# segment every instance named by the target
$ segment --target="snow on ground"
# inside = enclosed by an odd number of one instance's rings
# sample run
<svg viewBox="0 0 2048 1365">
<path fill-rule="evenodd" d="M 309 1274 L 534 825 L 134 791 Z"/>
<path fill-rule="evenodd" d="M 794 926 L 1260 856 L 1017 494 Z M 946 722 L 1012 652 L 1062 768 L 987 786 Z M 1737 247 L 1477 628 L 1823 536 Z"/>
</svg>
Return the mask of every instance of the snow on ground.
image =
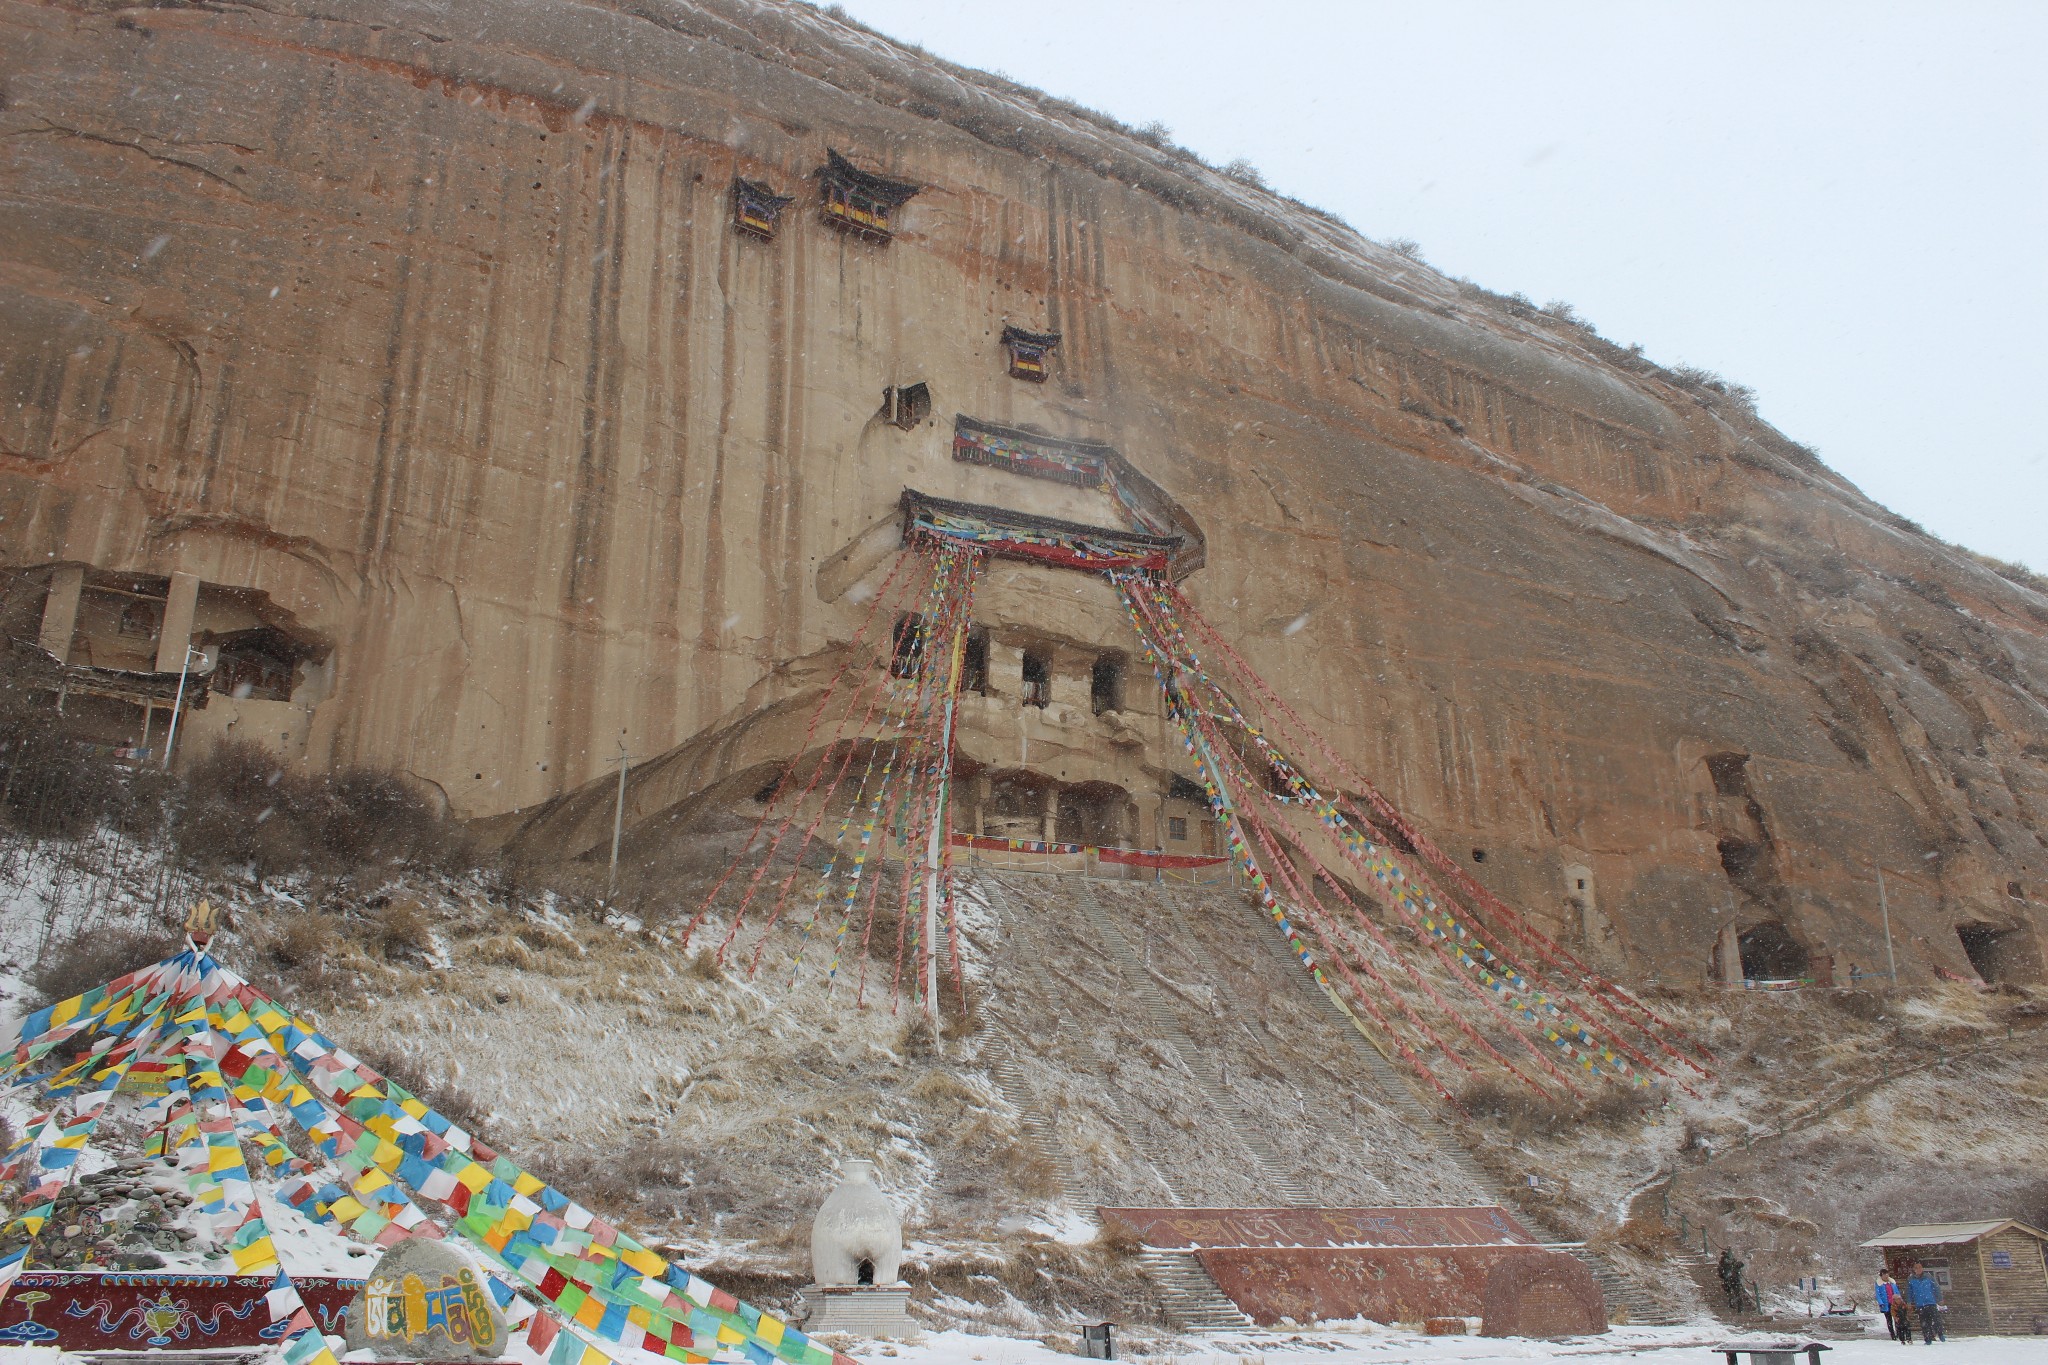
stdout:
<svg viewBox="0 0 2048 1365">
<path fill-rule="evenodd" d="M 1719 1362 L 1723 1357 L 1710 1348 L 1724 1342 L 1759 1343 L 1788 1340 L 1786 1336 L 1734 1332 L 1710 1321 L 1674 1328 L 1618 1328 L 1600 1337 L 1547 1341 L 1477 1337 L 1431 1337 L 1375 1324 L 1289 1336 L 1252 1335 L 1198 1339 L 1165 1355 L 1131 1355 L 1119 1349 L 1119 1359 L 1167 1365 L 1275 1365 L 1313 1361 L 1336 1365 L 1400 1365 L 1404 1362 L 1484 1365 L 1505 1362 L 1572 1360 L 1590 1365 L 1622 1361 Z M 867 1361 L 894 1359 L 906 1365 L 1061 1365 L 1076 1358 L 1035 1342 L 986 1338 L 949 1331 L 901 1345 L 862 1342 L 851 1353 Z M 1936 1344 L 1935 1350 L 1968 1365 L 2036 1365 L 2048 1357 L 2048 1342 L 2035 1338 L 1974 1337 Z M 1826 1365 L 1874 1365 L 1895 1360 L 1899 1346 L 1877 1330 L 1860 1339 L 1801 1337 L 1827 1343 Z"/>
<path fill-rule="evenodd" d="M 1434 1151 L 1359 1076 L 1356 1039 L 1302 981 L 1263 923 L 1227 891 L 1091 884 L 969 870 L 960 891 L 966 989 L 973 1011 L 937 1047 L 895 987 L 895 924 L 855 919 L 839 944 L 837 906 L 816 906 L 807 873 L 751 972 L 768 903 L 757 903 L 722 967 L 697 954 L 727 939 L 733 888 L 681 952 L 679 922 L 599 925 L 547 893 L 528 896 L 469 879 L 393 873 L 388 884 L 229 881 L 204 888 L 234 914 L 220 956 L 283 1000 L 314 1015 L 340 1044 L 472 1114 L 495 1144 L 763 1306 L 784 1306 L 805 1278 L 804 1230 L 843 1156 L 875 1157 L 912 1239 L 924 1321 L 1068 1341 L 1078 1321 L 1122 1320 L 1130 1350 L 1176 1349 L 1178 1359 L 1212 1358 L 1163 1332 L 1148 1280 L 1091 1236 L 1094 1203 L 1266 1203 L 1246 1150 L 1215 1102 L 1277 1117 L 1276 1156 L 1325 1203 L 1434 1203 L 1493 1197 Z M 1573 1112 L 1491 1115 L 1460 1130 L 1494 1180 L 1516 1186 L 1566 1235 L 1593 1238 L 1632 1274 L 1692 1301 L 1691 1271 L 1673 1259 L 1679 1216 L 1744 1253 L 1775 1309 L 1795 1277 L 1821 1273 L 1840 1299 L 1867 1292 L 1867 1257 L 1854 1244 L 1894 1223 L 2029 1212 L 2048 1142 L 2027 1116 L 2048 1099 L 2048 993 L 1943 989 L 1906 996 L 1822 993 L 1753 999 L 1662 992 L 1656 1005 L 1718 1045 L 1720 1077 L 1665 1109 L 1588 1124 Z M 101 839 L 0 848 L 0 1017 L 24 1011 L 27 975 L 44 943 L 175 917 L 202 888 L 172 875 L 152 851 Z M 1399 1346 L 1401 1334 L 1367 1331 L 1341 1339 L 1372 1359 L 1543 1358 L 1452 1354 L 1478 1343 Z M 1206 1080 L 1154 1037 L 1155 1006 L 1219 1069 Z M 1050 1161 L 1021 1121 L 1035 1109 L 1061 1148 Z M 1237 1356 L 1312 1349 L 1259 1339 Z M 673 895 L 693 906 L 710 877 Z"/>
<path fill-rule="evenodd" d="M 1511 1362 L 1568 1360 L 1590 1365 L 1627 1361 L 1684 1365 L 1721 1361 L 1717 1346 L 1724 1342 L 1761 1343 L 1789 1340 L 1786 1336 L 1734 1333 L 1709 1322 L 1680 1327 L 1617 1329 L 1600 1337 L 1549 1341 L 1463 1337 L 1427 1337 L 1408 1331 L 1371 1325 L 1292 1336 L 1254 1334 L 1199 1339 L 1164 1355 L 1133 1355 L 1119 1349 L 1119 1359 L 1162 1365 L 1451 1365 L 1507 1365 Z M 946 1332 L 926 1335 L 907 1343 L 856 1342 L 846 1349 L 863 1362 L 895 1361 L 905 1365 L 1067 1365 L 1077 1357 L 1034 1341 Z M 2048 1357 L 2048 1343 L 2039 1338 L 1972 1337 L 1935 1344 L 1933 1360 L 1945 1357 L 1962 1365 L 2036 1365 Z M 1800 1337 L 1827 1342 L 1826 1365 L 1874 1365 L 1897 1360 L 1898 1345 L 1875 1331 L 1860 1339 Z M 33 1347 L 0 1347 L 0 1365 L 89 1365 L 92 1358 Z"/>
</svg>

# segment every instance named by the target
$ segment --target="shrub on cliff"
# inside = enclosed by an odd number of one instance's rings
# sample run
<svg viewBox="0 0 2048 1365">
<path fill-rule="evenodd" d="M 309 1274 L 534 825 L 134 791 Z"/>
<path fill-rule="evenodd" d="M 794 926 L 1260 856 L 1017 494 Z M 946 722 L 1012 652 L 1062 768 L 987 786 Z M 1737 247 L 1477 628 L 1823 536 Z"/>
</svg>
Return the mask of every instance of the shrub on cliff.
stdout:
<svg viewBox="0 0 2048 1365">
<path fill-rule="evenodd" d="M 0 669 L 0 819 L 13 829 L 38 837 L 75 837 L 89 832 L 122 810 L 127 795 L 121 772 L 102 749 L 73 737 L 52 722 L 50 693 L 38 691 L 31 671 L 10 661 Z"/>
<path fill-rule="evenodd" d="M 178 854 L 190 865 L 208 871 L 247 866 L 260 878 L 297 872 L 347 873 L 380 865 L 444 865 L 459 861 L 466 850 L 460 838 L 411 787 L 393 773 L 354 768 L 329 777 L 292 773 L 271 752 L 251 743 L 229 742 L 221 744 L 191 768 L 172 832 Z"/>
</svg>

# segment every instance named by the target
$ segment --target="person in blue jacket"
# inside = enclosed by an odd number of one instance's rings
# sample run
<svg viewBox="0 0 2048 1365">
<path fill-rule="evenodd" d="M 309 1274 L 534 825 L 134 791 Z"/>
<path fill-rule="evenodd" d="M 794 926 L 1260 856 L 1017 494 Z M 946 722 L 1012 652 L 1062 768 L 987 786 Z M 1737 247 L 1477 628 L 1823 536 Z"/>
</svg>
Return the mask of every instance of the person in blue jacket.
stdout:
<svg viewBox="0 0 2048 1365">
<path fill-rule="evenodd" d="M 1888 1336 L 1895 1341 L 1905 1342 L 1909 1339 L 1902 1291 L 1890 1272 L 1885 1270 L 1874 1285 L 1874 1298 L 1877 1307 L 1884 1317 L 1887 1327 Z"/>
<path fill-rule="evenodd" d="M 1921 1327 L 1923 1344 L 1932 1344 L 1938 1337 L 1945 1343 L 1946 1337 L 1940 1309 L 1940 1287 L 1932 1272 L 1916 1261 L 1911 1268 L 1913 1272 L 1906 1287 L 1908 1301 Z"/>
</svg>

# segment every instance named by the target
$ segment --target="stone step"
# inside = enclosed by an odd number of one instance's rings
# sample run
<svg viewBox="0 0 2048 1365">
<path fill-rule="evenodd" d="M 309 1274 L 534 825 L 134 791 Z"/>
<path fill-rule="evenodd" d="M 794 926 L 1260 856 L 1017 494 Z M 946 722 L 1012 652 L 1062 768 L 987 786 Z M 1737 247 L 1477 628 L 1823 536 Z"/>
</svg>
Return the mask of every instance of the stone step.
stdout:
<svg viewBox="0 0 2048 1365">
<path fill-rule="evenodd" d="M 1566 1243 L 1540 1212 L 1523 1204 L 1511 1187 L 1505 1187 L 1470 1155 L 1461 1135 L 1415 1092 L 1409 1072 L 1393 1064 L 1363 1035 L 1302 968 L 1292 952 L 1276 933 L 1266 932 L 1258 937 L 1289 962 L 1291 978 L 1324 1009 L 1341 1017 L 1359 1063 L 1373 1076 L 1375 1094 L 1414 1129 L 1432 1139 L 1432 1144 L 1480 1195 L 1506 1207 L 1540 1239 L 1572 1254 L 1588 1266 L 1609 1303 L 1624 1306 L 1632 1323 L 1644 1325 L 1678 1325 L 1689 1319 L 1617 1271 L 1601 1254 L 1582 1245 Z"/>
<path fill-rule="evenodd" d="M 1122 930 L 1115 914 L 1103 906 L 1093 888 L 1083 885 L 1074 900 L 1096 931 L 1099 944 L 1117 961 L 1127 981 L 1136 987 L 1138 1004 L 1156 1039 L 1170 1047 L 1222 1116 L 1254 1163 L 1264 1184 L 1278 1197 L 1274 1202 L 1296 1207 L 1311 1207 L 1315 1203 L 1260 1128 L 1224 1084 L 1219 1067 L 1185 1033 L 1174 1010 Z"/>
<path fill-rule="evenodd" d="M 1170 1317 L 1185 1331 L 1198 1332 L 1240 1331 L 1255 1325 L 1220 1289 L 1196 1255 L 1148 1248 L 1140 1252 L 1139 1261 L 1160 1291 L 1162 1303 Z"/>
</svg>

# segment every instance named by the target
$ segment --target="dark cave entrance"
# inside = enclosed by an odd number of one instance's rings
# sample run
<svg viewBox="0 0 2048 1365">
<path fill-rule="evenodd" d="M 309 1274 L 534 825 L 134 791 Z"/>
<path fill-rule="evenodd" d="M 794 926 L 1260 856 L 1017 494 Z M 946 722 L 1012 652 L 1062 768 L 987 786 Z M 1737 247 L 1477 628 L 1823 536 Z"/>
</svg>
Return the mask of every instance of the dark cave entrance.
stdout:
<svg viewBox="0 0 2048 1365">
<path fill-rule="evenodd" d="M 1983 981 L 1989 984 L 2035 980 L 2039 974 L 2038 952 L 2025 931 L 2015 928 L 2001 929 L 1991 924 L 1980 922 L 1969 922 L 1956 925 L 1956 931 L 1971 965 Z"/>
<path fill-rule="evenodd" d="M 1808 976 L 1811 966 L 1809 953 L 1791 934 L 1782 922 L 1769 921 L 1742 931 L 1738 938 L 1742 977 L 1749 980 L 1794 980 Z"/>
<path fill-rule="evenodd" d="M 876 1283 L 876 1273 L 874 1260 L 864 1258 L 859 1262 L 856 1272 L 856 1285 L 871 1287 Z"/>
</svg>

